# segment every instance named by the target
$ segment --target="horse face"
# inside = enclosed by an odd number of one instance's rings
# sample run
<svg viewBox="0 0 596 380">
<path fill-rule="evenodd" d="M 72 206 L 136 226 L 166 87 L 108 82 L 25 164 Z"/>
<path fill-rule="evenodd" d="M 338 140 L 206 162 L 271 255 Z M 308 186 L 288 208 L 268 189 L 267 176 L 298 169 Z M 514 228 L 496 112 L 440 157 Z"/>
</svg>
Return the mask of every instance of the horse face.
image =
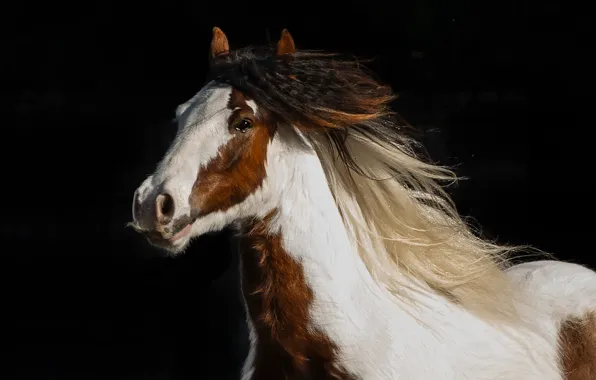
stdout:
<svg viewBox="0 0 596 380">
<path fill-rule="evenodd" d="M 184 249 L 192 237 L 211 231 L 216 231 L 239 219 L 265 215 L 279 204 L 280 196 L 273 189 L 283 188 L 288 176 L 271 174 L 285 172 L 268 162 L 268 154 L 280 159 L 279 153 L 285 150 L 280 138 L 273 139 L 278 125 L 270 118 L 267 112 L 244 94 L 231 86 L 210 82 L 187 102 L 179 106 L 176 112 L 178 123 L 177 136 L 153 175 L 149 176 L 133 194 L 133 228 L 146 235 L 151 243 L 175 253 Z M 211 46 L 211 58 L 216 59 L 229 53 L 229 45 L 226 35 L 218 28 L 214 28 Z M 294 43 L 289 33 L 285 29 L 277 47 L 277 55 L 292 54 L 295 50 Z"/>
<path fill-rule="evenodd" d="M 179 106 L 177 110 L 178 128 L 177 136 L 153 175 L 149 176 L 134 193 L 133 206 L 133 227 L 146 235 L 151 243 L 175 253 L 181 251 L 193 236 L 220 229 L 240 218 L 255 216 L 266 209 L 272 197 L 264 183 L 266 175 L 266 162 L 268 147 L 275 133 L 275 125 L 259 107 L 242 93 L 232 87 L 211 82 L 189 101 Z"/>
</svg>

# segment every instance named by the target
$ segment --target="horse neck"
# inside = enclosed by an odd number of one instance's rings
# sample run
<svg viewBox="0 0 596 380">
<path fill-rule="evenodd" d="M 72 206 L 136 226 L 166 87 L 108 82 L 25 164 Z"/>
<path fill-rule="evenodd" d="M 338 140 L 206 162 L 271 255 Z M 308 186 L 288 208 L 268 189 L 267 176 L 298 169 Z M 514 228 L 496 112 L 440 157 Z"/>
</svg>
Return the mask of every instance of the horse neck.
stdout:
<svg viewBox="0 0 596 380">
<path fill-rule="evenodd" d="M 365 305 L 358 300 L 354 295 L 363 288 L 362 283 L 366 273 L 366 268 L 352 245 L 326 180 L 323 170 L 316 156 L 305 154 L 292 158 L 294 170 L 288 171 L 288 162 L 276 171 L 279 176 L 289 175 L 292 179 L 290 186 L 284 188 L 280 203 L 264 218 L 249 223 L 241 241 L 241 276 L 242 290 L 248 313 L 252 344 L 251 359 L 246 363 L 255 363 L 253 378 L 258 379 L 280 378 L 285 373 L 295 371 L 308 374 L 313 378 L 335 378 L 350 379 L 349 375 L 335 365 L 338 344 L 343 345 L 346 335 L 358 339 L 354 333 L 347 334 L 343 331 L 337 334 L 324 327 L 333 320 L 332 313 L 353 314 L 357 307 Z M 366 319 L 353 316 L 352 321 L 357 319 L 366 324 Z M 368 331 L 357 327 L 356 331 Z"/>
<path fill-rule="evenodd" d="M 284 200 L 278 210 L 278 215 L 272 226 L 279 229 L 283 245 L 288 254 L 303 265 L 305 271 L 312 275 L 318 273 L 332 275 L 334 286 L 340 289 L 349 285 L 353 285 L 361 280 L 361 270 L 365 270 L 364 264 L 358 255 L 357 248 L 352 244 L 332 194 L 329 188 L 325 174 L 317 157 L 312 155 L 304 155 L 297 158 L 294 175 L 294 180 L 284 196 Z"/>
<path fill-rule="evenodd" d="M 372 278 L 349 236 L 328 184 L 324 171 L 317 155 L 305 153 L 293 155 L 291 159 L 282 159 L 283 167 L 272 169 L 275 175 L 291 177 L 290 185 L 284 188 L 277 207 L 265 218 L 246 226 L 248 233 L 244 235 L 243 253 L 242 275 L 244 279 L 244 295 L 256 292 L 263 296 L 287 299 L 289 303 L 308 303 L 314 298 L 326 300 L 331 304 L 343 304 L 351 302 L 346 296 L 360 292 L 364 289 L 378 293 L 382 293 L 379 286 Z M 262 289 L 268 289 L 270 294 L 264 295 Z M 259 307 L 270 304 L 261 302 Z M 276 280 L 283 277 L 284 281 L 276 282 Z M 302 299 L 296 299 L 297 292 Z"/>
<path fill-rule="evenodd" d="M 324 368 L 334 368 L 335 355 L 339 347 L 349 357 L 362 354 L 361 348 L 371 355 L 381 357 L 395 349 L 396 342 L 421 339 L 422 334 L 430 345 L 434 340 L 419 322 L 428 322 L 437 327 L 435 312 L 445 314 L 446 301 L 432 293 L 416 294 L 416 301 L 427 302 L 431 298 L 431 308 L 412 307 L 391 295 L 368 271 L 348 233 L 329 187 L 322 167 L 316 156 L 306 155 L 295 158 L 292 166 L 286 163 L 272 174 L 286 175 L 292 177 L 291 185 L 283 188 L 281 200 L 267 217 L 250 223 L 243 239 L 241 258 L 241 275 L 242 291 L 247 309 L 253 351 L 247 363 L 255 362 L 256 379 L 276 378 L 285 371 L 280 363 L 290 363 L 295 368 L 309 368 L 313 371 Z M 350 379 L 347 375 L 340 373 L 333 377 L 310 377 Z M 403 280 L 413 284 L 405 275 Z M 273 166 L 281 160 L 272 160 Z M 374 345 L 363 344 L 374 341 Z"/>
</svg>

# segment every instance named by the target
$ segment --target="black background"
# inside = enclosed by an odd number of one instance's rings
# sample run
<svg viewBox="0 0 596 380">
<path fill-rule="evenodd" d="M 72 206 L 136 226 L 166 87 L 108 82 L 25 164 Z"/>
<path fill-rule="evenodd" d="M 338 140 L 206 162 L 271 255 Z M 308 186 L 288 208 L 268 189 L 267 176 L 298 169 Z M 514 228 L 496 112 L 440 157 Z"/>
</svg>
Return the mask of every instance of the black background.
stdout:
<svg viewBox="0 0 596 380">
<path fill-rule="evenodd" d="M 124 226 L 130 219 L 133 190 L 151 173 L 172 139 L 175 130 L 168 125 L 176 107 L 197 92 L 204 82 L 212 26 L 221 26 L 233 47 L 277 41 L 281 28 L 289 28 L 299 48 L 332 50 L 375 58 L 372 68 L 401 95 L 394 108 L 421 131 L 431 157 L 444 164 L 457 165 L 457 174 L 470 177 L 452 191 L 461 213 L 475 217 L 486 236 L 508 243 L 532 244 L 563 259 L 595 266 L 592 239 L 591 133 L 590 104 L 583 94 L 589 91 L 592 16 L 569 2 L 549 0 L 535 5 L 523 0 L 469 1 L 422 0 L 398 2 L 280 2 L 268 4 L 253 1 L 123 3 L 105 1 L 24 3 L 4 7 L 0 17 L 2 31 L 1 84 L 2 101 L 1 206 L 2 351 L 7 364 L 0 366 L 1 379 L 234 379 L 247 348 L 243 309 L 239 302 L 233 257 L 227 233 L 205 236 L 194 243 L 186 255 L 174 259 L 163 257 L 142 238 Z"/>
</svg>

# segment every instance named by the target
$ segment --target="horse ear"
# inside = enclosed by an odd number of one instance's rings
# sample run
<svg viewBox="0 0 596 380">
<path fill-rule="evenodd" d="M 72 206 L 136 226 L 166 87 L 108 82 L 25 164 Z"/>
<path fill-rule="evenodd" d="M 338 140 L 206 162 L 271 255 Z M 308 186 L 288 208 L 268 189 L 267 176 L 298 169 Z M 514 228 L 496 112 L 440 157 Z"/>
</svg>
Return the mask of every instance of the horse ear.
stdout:
<svg viewBox="0 0 596 380">
<path fill-rule="evenodd" d="M 296 51 L 295 45 L 292 37 L 287 29 L 284 29 L 281 34 L 281 37 L 277 44 L 277 55 L 280 56 L 290 54 L 294 54 Z"/>
<path fill-rule="evenodd" d="M 212 59 L 217 57 L 222 56 L 228 55 L 230 50 L 228 40 L 226 36 L 222 30 L 216 26 L 212 29 L 213 35 L 211 43 L 211 57 Z"/>
</svg>

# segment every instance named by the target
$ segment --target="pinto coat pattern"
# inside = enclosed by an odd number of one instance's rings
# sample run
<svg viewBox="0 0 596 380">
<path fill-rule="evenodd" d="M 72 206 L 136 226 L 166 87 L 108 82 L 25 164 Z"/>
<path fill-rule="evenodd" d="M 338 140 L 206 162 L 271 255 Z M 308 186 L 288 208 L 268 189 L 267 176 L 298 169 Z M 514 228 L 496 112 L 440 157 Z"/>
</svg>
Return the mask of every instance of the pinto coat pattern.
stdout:
<svg viewBox="0 0 596 380">
<path fill-rule="evenodd" d="M 459 215 L 442 185 L 457 178 L 449 169 L 426 162 L 417 152 L 417 143 L 406 134 L 410 127 L 391 110 L 392 90 L 378 81 L 359 62 L 328 53 L 298 50 L 290 33 L 284 29 L 277 45 L 232 50 L 223 30 L 214 27 L 210 53 L 211 65 L 210 81 L 194 97 L 177 108 L 178 134 L 157 168 L 134 192 L 132 227 L 149 238 L 151 243 L 173 254 L 183 252 L 192 238 L 233 225 L 237 227 L 242 249 L 240 272 L 251 345 L 241 376 L 243 380 L 280 379 L 366 379 L 583 380 L 596 378 L 596 273 L 580 265 L 548 260 L 509 266 L 509 257 L 524 248 L 505 246 L 481 239 Z"/>
</svg>

